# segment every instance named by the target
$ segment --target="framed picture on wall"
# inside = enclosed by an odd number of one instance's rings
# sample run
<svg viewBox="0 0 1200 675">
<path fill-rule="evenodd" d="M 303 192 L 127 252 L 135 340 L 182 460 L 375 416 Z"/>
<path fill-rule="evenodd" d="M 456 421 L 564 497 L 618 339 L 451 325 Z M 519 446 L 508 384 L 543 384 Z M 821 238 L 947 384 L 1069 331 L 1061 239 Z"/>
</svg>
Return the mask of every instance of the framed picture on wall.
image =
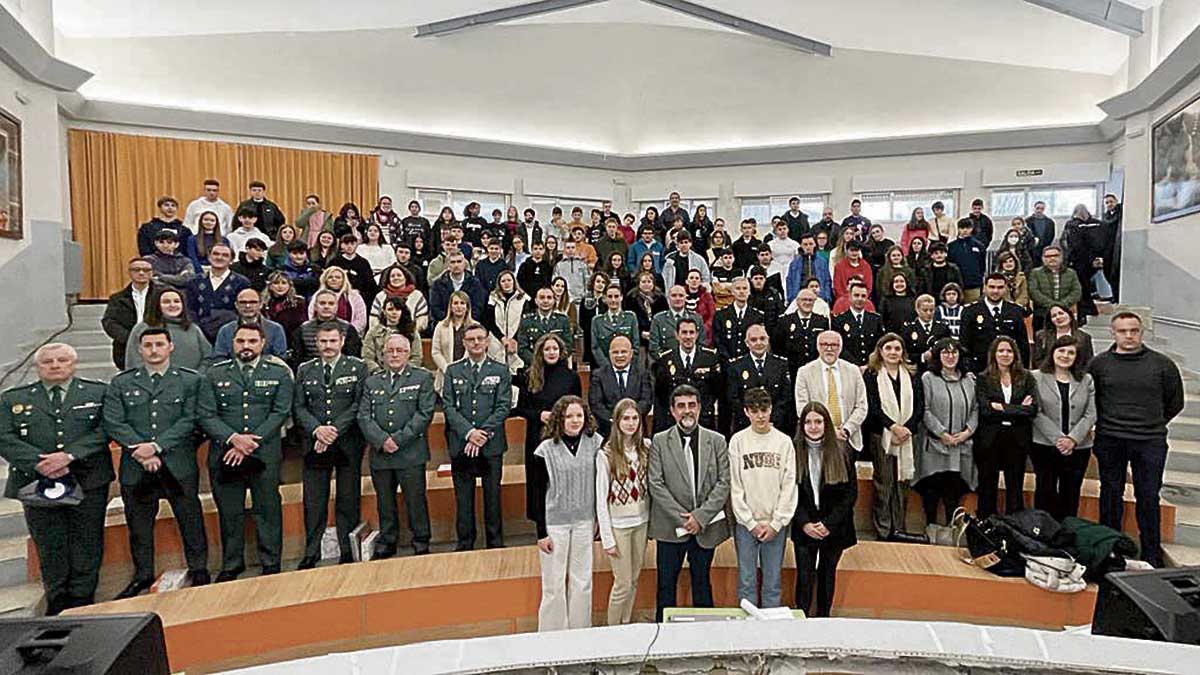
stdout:
<svg viewBox="0 0 1200 675">
<path fill-rule="evenodd" d="M 21 141 L 21 126 L 18 120 L 0 110 L 0 238 L 21 239 L 23 235 L 22 200 Z"/>
<path fill-rule="evenodd" d="M 1200 97 L 1188 103 L 1154 125 L 1152 141 L 1152 222 L 1162 222 L 1200 211 Z"/>
</svg>

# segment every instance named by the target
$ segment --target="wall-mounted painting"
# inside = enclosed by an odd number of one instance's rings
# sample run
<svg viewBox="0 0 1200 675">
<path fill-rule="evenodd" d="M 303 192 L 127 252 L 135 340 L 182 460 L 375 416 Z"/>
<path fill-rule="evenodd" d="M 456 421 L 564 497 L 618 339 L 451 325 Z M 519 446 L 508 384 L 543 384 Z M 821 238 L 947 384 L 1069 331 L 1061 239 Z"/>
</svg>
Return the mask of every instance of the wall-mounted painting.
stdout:
<svg viewBox="0 0 1200 675">
<path fill-rule="evenodd" d="M 1190 102 L 1153 126 L 1153 155 L 1152 222 L 1162 222 L 1200 211 L 1200 97 Z"/>
<path fill-rule="evenodd" d="M 0 238 L 21 239 L 23 235 L 22 200 L 21 141 L 21 129 L 19 121 L 0 110 Z"/>
</svg>

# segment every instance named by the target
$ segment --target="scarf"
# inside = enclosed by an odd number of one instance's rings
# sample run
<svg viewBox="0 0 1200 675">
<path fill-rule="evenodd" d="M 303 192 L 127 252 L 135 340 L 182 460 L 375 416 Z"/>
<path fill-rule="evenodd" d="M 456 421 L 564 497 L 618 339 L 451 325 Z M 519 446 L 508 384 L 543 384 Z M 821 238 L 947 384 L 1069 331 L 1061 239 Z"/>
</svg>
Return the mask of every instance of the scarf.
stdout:
<svg viewBox="0 0 1200 675">
<path fill-rule="evenodd" d="M 377 224 L 384 228 L 390 225 L 394 219 L 397 219 L 398 214 L 395 210 L 391 211 L 385 212 L 376 207 L 371 213 L 371 219 Z"/>
<path fill-rule="evenodd" d="M 913 414 L 912 387 L 911 377 L 906 369 L 901 366 L 899 373 L 901 397 L 898 402 L 889 377 L 885 369 L 880 370 L 876 379 L 877 388 L 883 413 L 895 423 L 903 425 L 909 421 Z M 881 433 L 881 442 L 887 454 L 897 457 L 897 481 L 909 481 L 915 476 L 914 446 L 912 437 L 900 445 L 892 444 L 892 433 L 889 428 L 884 428 Z"/>
<path fill-rule="evenodd" d="M 415 286 L 410 283 L 400 287 L 386 286 L 382 289 L 387 297 L 397 297 L 406 300 L 411 293 L 415 290 Z"/>
</svg>

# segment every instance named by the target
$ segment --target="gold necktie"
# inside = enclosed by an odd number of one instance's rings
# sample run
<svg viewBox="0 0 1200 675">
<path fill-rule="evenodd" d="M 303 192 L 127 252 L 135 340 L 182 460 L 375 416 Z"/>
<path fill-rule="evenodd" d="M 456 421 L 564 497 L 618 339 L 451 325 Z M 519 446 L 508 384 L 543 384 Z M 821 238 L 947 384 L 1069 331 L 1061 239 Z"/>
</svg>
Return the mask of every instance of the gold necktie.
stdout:
<svg viewBox="0 0 1200 675">
<path fill-rule="evenodd" d="M 827 402 L 827 407 L 835 428 L 841 428 L 842 424 L 842 413 L 840 399 L 835 376 L 832 368 L 826 368 Z"/>
</svg>

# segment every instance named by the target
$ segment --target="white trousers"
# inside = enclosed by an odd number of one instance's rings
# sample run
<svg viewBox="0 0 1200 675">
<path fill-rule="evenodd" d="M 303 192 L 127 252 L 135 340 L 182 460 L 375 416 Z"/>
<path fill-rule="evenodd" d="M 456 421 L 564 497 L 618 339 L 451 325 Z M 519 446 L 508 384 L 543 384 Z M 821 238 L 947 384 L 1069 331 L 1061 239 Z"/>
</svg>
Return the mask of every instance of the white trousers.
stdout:
<svg viewBox="0 0 1200 675">
<path fill-rule="evenodd" d="M 553 544 L 553 551 L 548 554 L 539 551 L 541 567 L 542 595 L 538 615 L 538 631 L 547 631 L 590 627 L 592 623 L 593 521 L 587 521 L 568 525 L 547 526 L 547 532 Z"/>
</svg>

